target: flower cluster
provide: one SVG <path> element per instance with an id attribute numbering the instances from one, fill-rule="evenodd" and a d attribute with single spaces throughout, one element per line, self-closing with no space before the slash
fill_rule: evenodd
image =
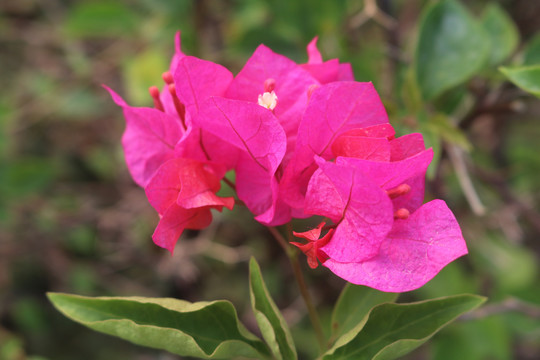
<path id="1" fill-rule="evenodd" d="M 223 66 L 182 53 L 177 33 L 176 50 L 169 71 L 164 74 L 165 87 L 161 92 L 156 86 L 149 89 L 156 108 L 136 108 L 128 105 L 109 88 L 114 101 L 123 108 L 127 126 L 122 140 L 127 164 L 134 180 L 145 189 L 149 201 L 161 217 L 153 236 L 155 244 L 172 251 L 183 229 L 201 229 L 211 222 L 211 209 L 233 208 L 235 199 L 216 196 L 226 172 L 235 170 L 235 193 L 262 225 L 273 226 L 287 223 L 293 218 L 305 218 L 313 215 L 322 216 L 332 222 L 326 235 L 320 238 L 324 223 L 310 231 L 296 235 L 307 240 L 306 244 L 292 243 L 306 253 L 310 267 L 316 267 L 319 261 L 337 275 L 352 283 L 365 285 L 385 291 L 408 291 L 422 286 L 450 262 L 468 252 L 456 219 L 443 201 L 436 200 L 423 204 L 425 172 L 433 156 L 432 149 L 426 149 L 421 134 L 412 134 L 396 138 L 379 97 L 371 83 L 355 82 L 350 65 L 341 63 L 336 59 L 324 62 L 314 40 L 307 47 L 309 62 L 301 65 L 260 45 L 236 77 Z"/>

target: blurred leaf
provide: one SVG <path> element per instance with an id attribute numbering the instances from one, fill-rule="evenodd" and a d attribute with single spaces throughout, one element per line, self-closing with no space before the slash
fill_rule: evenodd
<path id="1" fill-rule="evenodd" d="M 67 235 L 65 240 L 65 244 L 68 249 L 74 253 L 78 255 L 93 255 L 96 250 L 97 244 L 95 231 L 91 227 L 83 225 L 67 231 Z"/>
<path id="2" fill-rule="evenodd" d="M 537 34 L 528 42 L 525 48 L 523 56 L 523 66 L 531 65 L 535 65 L 540 64 L 540 34 Z"/>
<path id="3" fill-rule="evenodd" d="M 155 85 L 160 88 L 163 83 L 161 74 L 169 68 L 168 60 L 164 57 L 162 52 L 152 48 L 150 48 L 145 51 L 131 58 L 126 64 L 124 68 L 124 76 L 125 86 L 129 97 L 134 103 L 141 104 L 148 104 L 153 103 L 148 92 L 148 87 Z"/>
<path id="4" fill-rule="evenodd" d="M 13 317 L 17 327 L 27 332 L 39 332 L 48 329 L 48 322 L 45 315 L 43 307 L 40 302 L 35 299 L 30 297 L 19 298 L 13 309 Z"/>
<path id="5" fill-rule="evenodd" d="M 135 35 L 140 21 L 130 7 L 119 2 L 97 1 L 89 1 L 87 2 L 76 2 L 67 15 L 67 19 L 63 25 L 63 29 L 67 36 L 77 38 L 113 37 Z"/>
<path id="6" fill-rule="evenodd" d="M 269 350 L 263 342 L 247 331 L 239 321 L 235 310 L 231 303 L 224 301 L 190 303 L 186 301 L 169 298 L 115 297 L 98 297 L 94 298 L 58 293 L 49 293 L 48 297 L 57 309 L 69 318 L 94 330 L 118 337 L 140 345 L 161 349 L 183 356 L 193 356 L 206 359 L 231 358 L 237 356 L 264 358 L 269 356 Z"/>
<path id="7" fill-rule="evenodd" d="M 7 332 L 0 328 L 0 359 L 9 360 L 19 360 L 24 359 L 25 355 L 24 354 L 23 345 L 21 340 L 15 336 Z"/>
<path id="8" fill-rule="evenodd" d="M 352 329 L 362 322 L 366 321 L 365 317 L 374 306 L 387 302 L 394 302 L 397 298 L 399 294 L 382 292 L 365 286 L 360 286 L 347 283 L 340 295 L 333 310 L 331 323 L 332 337 L 334 339 L 339 337 Z"/>
<path id="9" fill-rule="evenodd" d="M 18 158 L 16 162 L 3 164 L 0 163 L 0 195 L 3 199 L 12 198 L 20 198 L 45 189 L 53 180 L 56 175 L 56 168 L 52 165 L 50 160 L 42 158 L 24 157 Z"/>
<path id="10" fill-rule="evenodd" d="M 455 117 L 460 118 L 459 114 L 465 114 L 468 112 L 467 106 L 471 102 L 470 95 L 465 85 L 460 85 L 448 90 L 439 96 L 433 103 L 435 108 L 439 111 L 445 114 L 452 115 Z"/>
<path id="11" fill-rule="evenodd" d="M 415 74 L 412 67 L 406 71 L 401 89 L 401 96 L 403 100 L 404 104 L 407 109 L 409 113 L 415 114 L 421 111 L 423 105 L 422 96 L 419 88 L 415 78 Z"/>
<path id="12" fill-rule="evenodd" d="M 428 7 L 422 17 L 419 38 L 415 56 L 415 68 L 417 80 L 424 99 L 431 100 L 450 88 L 464 82 L 476 73 L 484 64 L 489 51 L 489 40 L 482 27 L 469 13 L 464 7 L 454 0 L 443 0 Z"/>
<path id="13" fill-rule="evenodd" d="M 76 120 L 92 118 L 100 114 L 103 108 L 101 98 L 97 96 L 97 93 L 88 88 L 75 88 L 71 89 L 63 89 L 60 95 L 60 91 L 56 91 L 59 96 L 55 100 L 59 102 L 56 105 L 59 114 L 69 119 L 78 119 Z M 101 88 L 99 92 L 100 94 L 102 89 Z"/>
<path id="14" fill-rule="evenodd" d="M 540 97 L 540 65 L 531 65 L 533 66 L 517 67 L 501 67 L 500 70 L 509 80 L 522 89 L 530 93 Z"/>
<path id="15" fill-rule="evenodd" d="M 490 317 L 452 324 L 452 326 L 434 341 L 432 345 L 434 350 L 433 360 L 452 360 L 456 359 L 465 360 L 476 360 L 480 359 L 501 360 L 508 360 L 512 359 L 511 352 L 511 335 L 506 325 L 502 320 L 500 316 L 490 316 Z"/>
<path id="16" fill-rule="evenodd" d="M 335 346 L 324 355 L 323 360 L 342 359 L 360 360 L 367 359 L 395 359 L 406 354 L 421 345 L 443 327 L 461 315 L 479 306 L 486 300 L 482 297 L 473 295 L 460 295 L 407 304 L 393 304 L 389 303 L 378 305 L 371 310 L 365 325 L 361 324 L 346 334 L 338 340 Z"/>
<path id="17" fill-rule="evenodd" d="M 3 98 L 0 102 L 0 159 L 7 159 L 9 154 L 11 153 L 11 148 L 13 144 L 13 137 L 9 135 L 10 130 L 9 130 L 12 125 L 12 117 L 15 112 L 15 106 L 6 101 L 8 100 Z"/>
<path id="18" fill-rule="evenodd" d="M 490 52 L 488 60 L 490 65 L 496 65 L 502 62 L 512 54 L 518 46 L 519 40 L 519 33 L 514 23 L 507 13 L 496 3 L 490 3 L 487 7 L 482 15 L 481 21 L 487 34 L 491 44 L 490 48 Z"/>
<path id="19" fill-rule="evenodd" d="M 538 266 L 534 254 L 528 250 L 516 244 L 513 244 L 503 239 L 499 239 L 496 235 L 474 244 L 476 250 L 473 258 L 478 259 L 479 267 L 490 273 L 498 288 L 506 292 L 525 288 L 532 285 L 537 278 Z"/>
<path id="20" fill-rule="evenodd" d="M 100 282 L 95 273 L 95 269 L 89 266 L 82 264 L 77 264 L 70 268 L 69 275 L 69 279 L 70 289 L 72 289 L 78 293 L 83 294 L 93 294 L 95 291 L 99 283 Z"/>
<path id="21" fill-rule="evenodd" d="M 472 146 L 465 135 L 462 130 L 453 125 L 451 120 L 446 114 L 438 113 L 431 117 L 427 125 L 432 131 L 434 133 L 442 139 L 451 144 L 455 144 L 468 151 L 472 150 Z"/>
<path id="22" fill-rule="evenodd" d="M 269 294 L 261 274 L 259 265 L 252 256 L 249 266 L 250 276 L 250 296 L 253 310 L 260 330 L 264 338 L 277 359 L 297 359 L 296 349 L 288 326 L 285 320 Z"/>

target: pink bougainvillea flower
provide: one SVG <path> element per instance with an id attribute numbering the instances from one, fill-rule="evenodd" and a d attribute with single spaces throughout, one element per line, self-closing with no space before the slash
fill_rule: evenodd
<path id="1" fill-rule="evenodd" d="M 420 133 L 396 137 L 378 94 L 371 83 L 354 82 L 351 66 L 336 59 L 323 61 L 314 38 L 307 46 L 308 62 L 300 65 L 261 44 L 236 76 L 222 65 L 183 54 L 178 33 L 175 40 L 175 52 L 169 69 L 163 74 L 164 86 L 149 88 L 155 108 L 133 108 L 109 88 L 112 98 L 124 111 L 126 126 L 122 141 L 129 170 L 136 183 L 145 188 L 148 199 L 161 218 L 152 238 L 156 244 L 172 251 L 184 229 L 202 229 L 212 221 L 212 210 L 232 209 L 235 199 L 216 196 L 226 171 L 235 170 L 235 184 L 228 182 L 259 223 L 269 226 L 283 225 L 293 218 L 304 218 L 314 215 L 323 216 L 332 222 L 327 233 L 321 238 L 324 222 L 313 230 L 295 234 L 307 243 L 292 242 L 307 255 L 309 267 L 315 268 L 321 263 L 337 275 L 353 283 L 366 285 L 385 291 L 407 291 L 422 286 L 447 264 L 467 252 L 458 224 L 444 202 L 436 200 L 424 204 L 425 172 L 433 156 L 432 149 L 426 149 Z"/>
<path id="2" fill-rule="evenodd" d="M 329 258 L 322 264 L 337 275 L 352 283 L 369 286 L 383 291 L 400 292 L 413 290 L 425 284 L 450 262 L 468 252 L 458 224 L 450 211 L 442 201 L 436 200 L 422 205 L 424 182 L 416 182 L 418 178 L 423 177 L 432 156 L 432 150 L 425 150 L 407 158 L 393 162 L 375 161 L 357 158 L 338 157 L 335 163 L 317 159 L 318 169 L 310 180 L 306 197 L 306 212 L 327 217 L 335 223 L 335 231 L 329 242 L 320 248 Z"/>
<path id="3" fill-rule="evenodd" d="M 326 223 L 322 221 L 316 228 L 302 233 L 293 232 L 294 236 L 302 238 L 308 240 L 308 242 L 304 244 L 297 242 L 292 242 L 290 243 L 298 247 L 301 251 L 305 253 L 307 257 L 308 265 L 313 269 L 318 268 L 318 261 L 324 263 L 328 259 L 328 255 L 321 250 L 321 247 L 325 246 L 330 239 L 332 235 L 333 229 L 330 229 L 321 239 L 320 236 L 322 229 Z"/>
<path id="4" fill-rule="evenodd" d="M 232 209 L 235 200 L 230 197 L 222 198 L 215 195 L 220 188 L 220 181 L 224 174 L 223 166 L 216 164 L 200 162 L 196 160 L 177 158 L 168 161 L 160 167 L 145 189 L 149 201 L 160 215 L 160 221 L 153 235 L 153 239 L 156 244 L 167 249 L 172 252 L 177 240 L 184 229 L 200 229 L 208 226 L 212 218 L 210 209 L 214 208 L 220 211 L 225 207 Z"/>

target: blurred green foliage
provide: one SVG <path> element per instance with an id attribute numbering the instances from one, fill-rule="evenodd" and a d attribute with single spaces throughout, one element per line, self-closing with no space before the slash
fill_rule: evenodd
<path id="1" fill-rule="evenodd" d="M 250 254 L 260 261 L 269 290 L 291 327 L 301 359 L 311 357 L 313 340 L 295 285 L 282 280 L 291 275 L 287 260 L 266 231 L 241 210 L 217 214 L 211 228 L 184 236 L 172 257 L 149 240 L 157 219 L 142 191 L 131 180 L 123 162 L 120 140 L 124 124 L 121 113 L 100 85 L 106 83 L 136 105 L 151 105 L 146 87 L 161 84 L 160 74 L 168 67 L 175 32 L 181 29 L 184 52 L 218 62 L 237 72 L 260 42 L 299 62 L 306 61 L 305 46 L 316 35 L 325 60 L 337 57 L 352 64 L 357 80 L 374 82 L 398 133 L 421 131 L 437 153 L 430 170 L 427 198 L 444 198 L 459 219 L 471 254 L 446 268 L 424 288 L 400 296 L 405 301 L 469 292 L 490 297 L 489 305 L 437 334 L 434 339 L 411 354 L 409 359 L 536 359 L 540 357 L 540 214 L 539 100 L 511 84 L 497 68 L 502 65 L 515 84 L 534 92 L 540 57 L 540 3 L 527 0 L 473 1 L 379 0 L 379 14 L 368 18 L 363 10 L 368 1 L 280 0 L 168 0 L 73 1 L 0 1 L 0 181 L 0 359 L 168 359 L 166 355 L 86 330 L 57 314 L 44 297 L 48 290 L 94 295 L 170 296 L 194 301 L 227 298 L 237 305 L 243 322 L 257 328 L 248 306 L 247 268 Z M 321 268 L 308 273 L 308 280 L 330 332 L 331 307 L 345 283 Z M 476 193 L 486 210 L 484 214 L 475 213 L 468 204 Z M 308 224 L 299 221 L 295 226 L 304 229 Z"/>

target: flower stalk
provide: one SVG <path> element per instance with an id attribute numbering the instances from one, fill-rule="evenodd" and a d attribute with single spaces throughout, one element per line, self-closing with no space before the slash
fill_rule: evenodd
<path id="1" fill-rule="evenodd" d="M 326 339 L 323 332 L 322 325 L 313 301 L 310 293 L 307 287 L 302 271 L 298 258 L 298 250 L 288 244 L 288 243 L 276 227 L 267 227 L 273 236 L 284 250 L 287 255 L 292 267 L 295 279 L 299 288 L 302 297 L 307 309 L 309 318 L 316 335 L 320 352 L 323 353 L 326 348 Z M 292 234 L 289 228 L 287 232 Z"/>

